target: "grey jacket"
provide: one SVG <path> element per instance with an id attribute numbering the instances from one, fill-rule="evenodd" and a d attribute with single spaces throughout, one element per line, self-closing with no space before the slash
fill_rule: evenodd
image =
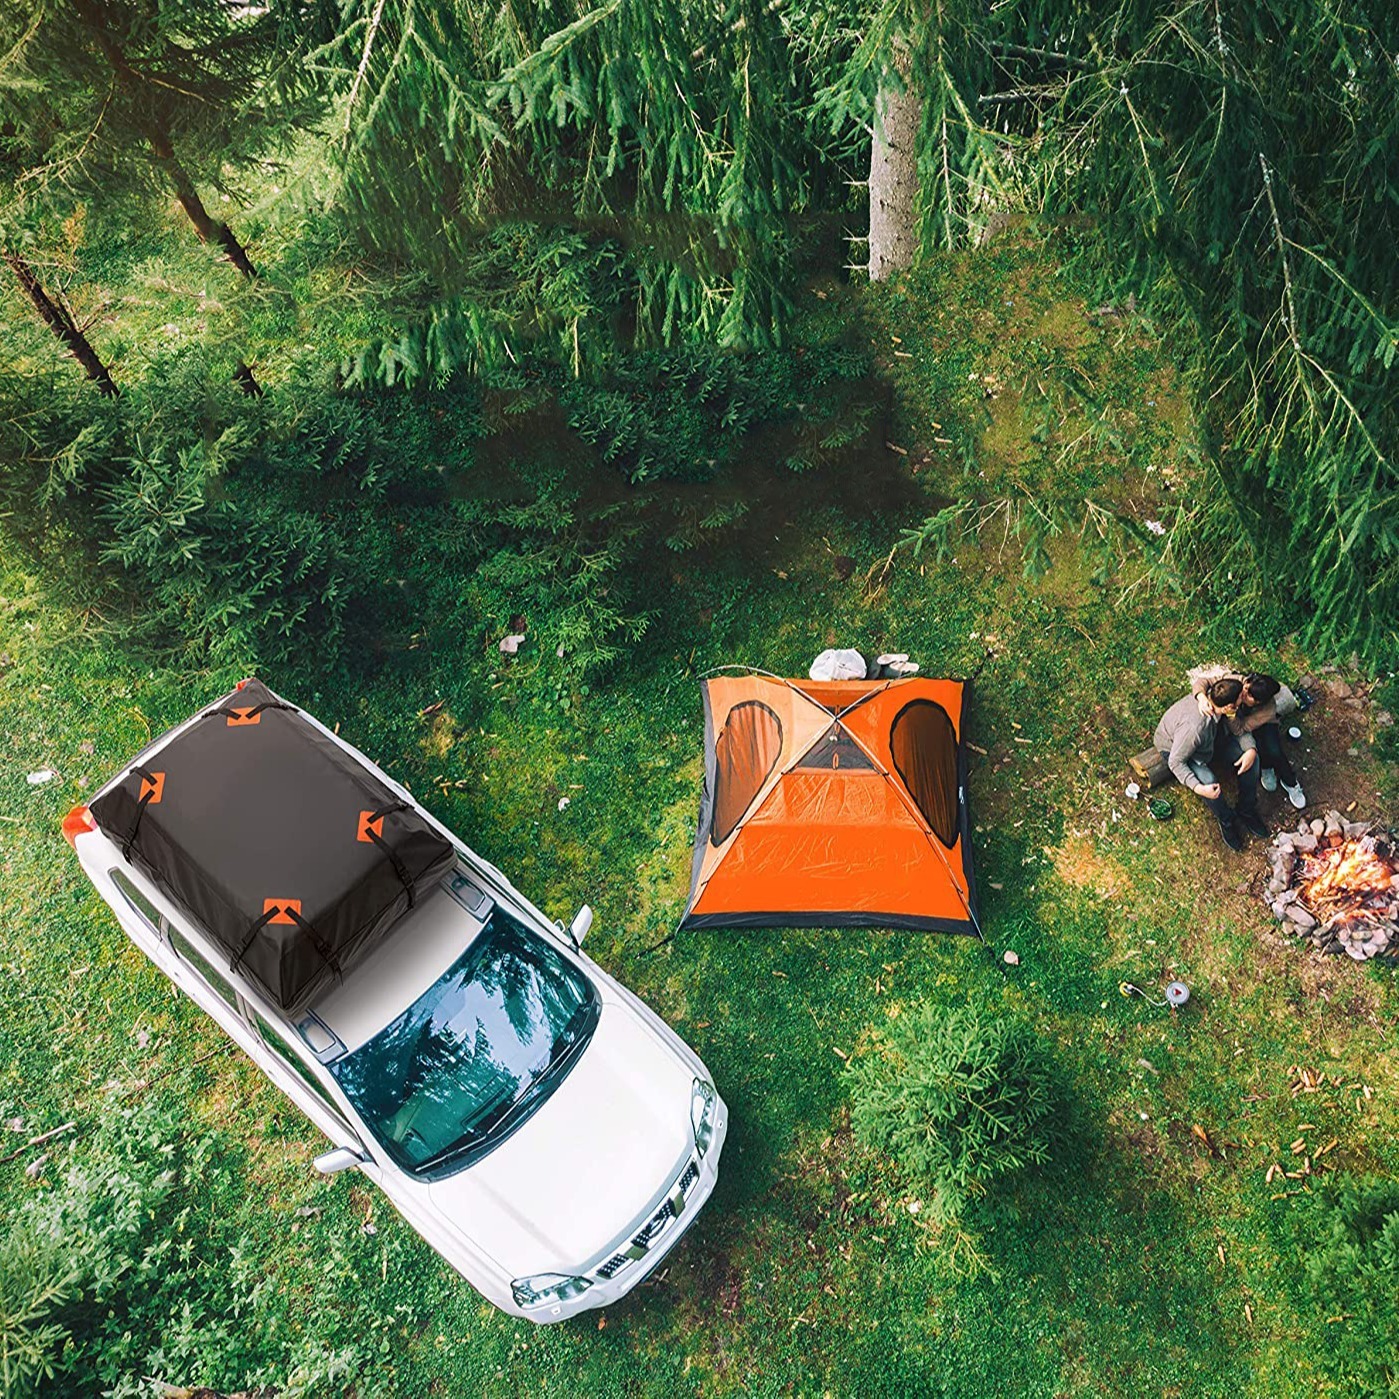
<path id="1" fill-rule="evenodd" d="M 1214 747 L 1218 723 L 1216 718 L 1202 713 L 1196 696 L 1192 694 L 1181 698 L 1167 710 L 1157 727 L 1154 737 L 1155 747 L 1166 755 L 1171 772 L 1182 785 L 1193 792 L 1214 780 L 1212 776 L 1203 778 L 1197 774 L 1201 768 L 1208 773 Z M 1238 736 L 1241 747 L 1248 750 L 1257 746 L 1251 734 Z"/>

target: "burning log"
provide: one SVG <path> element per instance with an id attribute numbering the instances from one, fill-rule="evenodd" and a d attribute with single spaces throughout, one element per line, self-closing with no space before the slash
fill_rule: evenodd
<path id="1" fill-rule="evenodd" d="M 1399 841 L 1392 832 L 1366 821 L 1350 822 L 1334 809 L 1321 818 L 1300 822 L 1295 831 L 1278 833 L 1273 842 L 1264 896 L 1274 916 L 1290 930 L 1308 938 L 1324 953 L 1347 955 L 1358 961 L 1381 955 L 1399 955 Z"/>

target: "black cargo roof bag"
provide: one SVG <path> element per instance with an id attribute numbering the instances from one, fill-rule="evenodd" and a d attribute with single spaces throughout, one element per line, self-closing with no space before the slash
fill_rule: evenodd
<path id="1" fill-rule="evenodd" d="M 455 862 L 453 846 L 368 769 L 257 680 L 249 680 L 208 710 L 163 747 L 156 745 L 90 807 L 98 826 L 228 954 L 230 968 L 259 985 L 281 1010 L 296 1016 L 375 947 L 394 924 Z"/>

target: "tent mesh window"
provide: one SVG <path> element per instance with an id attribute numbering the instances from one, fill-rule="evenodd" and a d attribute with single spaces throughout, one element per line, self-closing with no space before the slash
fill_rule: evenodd
<path id="1" fill-rule="evenodd" d="M 711 841 L 714 846 L 722 845 L 737 827 L 776 765 L 782 748 L 782 726 L 775 711 L 759 701 L 743 701 L 731 710 L 715 743 L 715 799 Z"/>
<path id="2" fill-rule="evenodd" d="M 958 825 L 958 743 L 953 725 L 945 709 L 933 700 L 914 700 L 899 711 L 891 728 L 890 745 L 895 768 L 931 829 L 943 845 L 950 849 L 956 841 Z"/>
<path id="3" fill-rule="evenodd" d="M 875 766 L 866 752 L 841 724 L 836 721 L 829 728 L 796 765 L 795 770 L 805 771 L 858 770 L 875 771 Z"/>

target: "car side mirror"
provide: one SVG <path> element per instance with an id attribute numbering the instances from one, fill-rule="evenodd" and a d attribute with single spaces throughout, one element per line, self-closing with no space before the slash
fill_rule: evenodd
<path id="1" fill-rule="evenodd" d="M 575 948 L 579 948 L 591 926 L 593 921 L 593 913 L 590 907 L 585 904 L 579 910 L 572 921 L 568 930 L 570 938 Z"/>
<path id="2" fill-rule="evenodd" d="M 313 1163 L 316 1170 L 323 1175 L 330 1176 L 365 1163 L 368 1158 L 363 1152 L 349 1147 L 339 1147 L 315 1157 Z"/>

